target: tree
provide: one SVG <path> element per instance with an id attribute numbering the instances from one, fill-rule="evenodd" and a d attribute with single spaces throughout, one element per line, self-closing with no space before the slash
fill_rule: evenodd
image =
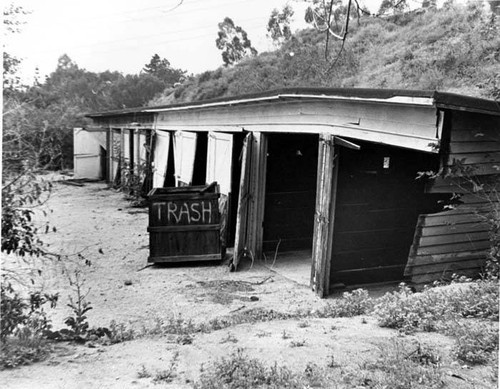
<path id="1" fill-rule="evenodd" d="M 407 12 L 409 9 L 409 5 L 407 1 L 408 0 L 383 0 L 379 8 L 378 13 L 380 15 L 391 13 L 396 14 Z M 425 0 L 422 4 L 426 3 L 424 2 L 429 2 L 429 0 Z"/>
<path id="2" fill-rule="evenodd" d="M 184 78 L 187 71 L 179 69 L 172 68 L 170 62 L 166 59 L 161 59 L 158 54 L 154 54 L 151 59 L 149 63 L 144 66 L 143 71 L 148 74 L 155 76 L 159 79 L 164 82 L 170 86 L 178 82 L 181 82 Z"/>
<path id="3" fill-rule="evenodd" d="M 267 29 L 268 33 L 268 38 L 269 36 L 278 47 L 285 41 L 287 41 L 291 38 L 292 34 L 290 27 L 291 19 L 294 13 L 293 9 L 289 5 L 285 5 L 281 12 L 275 8 L 272 12 L 268 21 Z"/>
<path id="4" fill-rule="evenodd" d="M 257 55 L 257 50 L 252 46 L 247 34 L 240 26 L 236 26 L 230 17 L 226 17 L 222 22 L 218 24 L 219 29 L 218 36 L 216 43 L 217 48 L 222 51 L 222 58 L 225 66 L 231 65 L 236 63 L 247 56 L 253 56 Z"/>
<path id="5" fill-rule="evenodd" d="M 12 93 L 17 88 L 21 87 L 20 79 L 16 74 L 21 61 L 21 60 L 5 51 L 3 53 L 3 91 L 4 97 Z M 18 33 L 21 25 L 25 24 L 23 17 L 29 13 L 21 7 L 17 7 L 11 4 L 3 9 L 3 23 L 4 41 L 6 41 L 8 35 Z"/>

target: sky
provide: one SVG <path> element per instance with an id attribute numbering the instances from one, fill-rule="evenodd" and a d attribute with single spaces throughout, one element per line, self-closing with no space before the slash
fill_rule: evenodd
<path id="1" fill-rule="evenodd" d="M 138 74 L 155 53 L 169 60 L 172 66 L 196 74 L 222 66 L 221 54 L 215 45 L 219 23 L 227 16 L 246 31 L 254 46 L 260 52 L 273 49 L 270 39 L 266 38 L 266 25 L 273 8 L 281 9 L 288 2 L 295 10 L 292 29 L 305 28 L 303 20 L 305 1 L 299 0 L 97 0 L 4 0 L 4 5 L 11 3 L 32 12 L 24 18 L 26 22 L 19 33 L 4 35 L 4 50 L 22 59 L 21 74 L 27 82 L 34 77 L 36 67 L 42 79 L 56 68 L 58 58 L 65 53 L 81 68 L 95 72 L 108 70 L 131 74 Z M 372 12 L 376 12 L 382 0 L 361 0 Z"/>

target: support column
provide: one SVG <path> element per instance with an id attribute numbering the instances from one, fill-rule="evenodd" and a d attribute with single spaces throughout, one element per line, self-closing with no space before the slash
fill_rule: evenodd
<path id="1" fill-rule="evenodd" d="M 338 158 L 333 135 L 327 134 L 320 134 L 319 143 L 318 164 L 316 206 L 314 225 L 311 277 L 310 284 L 312 289 L 318 296 L 322 298 L 327 296 L 329 292 L 330 280 L 330 273 L 333 242 L 334 223 L 338 168 Z"/>

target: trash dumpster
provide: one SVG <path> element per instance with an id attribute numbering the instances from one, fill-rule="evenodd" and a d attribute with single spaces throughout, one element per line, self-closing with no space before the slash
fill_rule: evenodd
<path id="1" fill-rule="evenodd" d="M 217 191 L 217 184 L 213 183 L 206 186 L 190 186 L 171 188 L 154 188 L 148 193 L 149 205 L 149 223 L 148 230 L 150 238 L 150 254 L 147 261 L 155 263 L 217 260 L 221 260 L 223 256 L 220 235 L 220 217 L 218 201 L 220 195 Z"/>

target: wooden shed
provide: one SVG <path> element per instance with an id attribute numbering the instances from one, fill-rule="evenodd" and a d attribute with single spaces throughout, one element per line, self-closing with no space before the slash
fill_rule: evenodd
<path id="1" fill-rule="evenodd" d="M 140 161 L 153 168 L 153 187 L 199 185 L 217 181 L 221 189 L 220 207 L 227 216 L 223 236 L 227 246 L 234 247 L 233 268 L 237 268 L 242 254 L 261 259 L 268 252 L 303 251 L 310 261 L 310 285 L 319 296 L 326 296 L 334 284 L 354 284 L 404 280 L 419 284 L 449 276 L 452 272 L 473 275 L 481 271 L 489 245 L 489 226 L 482 221 L 492 202 L 475 193 L 465 172 L 475 179 L 495 185 L 500 161 L 500 105 L 494 101 L 432 91 L 300 88 L 271 91 L 266 93 L 158 107 L 149 107 L 91 114 L 94 124 L 108 132 L 108 180 L 115 180 L 119 165 L 131 169 Z M 416 179 L 424 172 L 438 172 L 435 176 Z"/>

